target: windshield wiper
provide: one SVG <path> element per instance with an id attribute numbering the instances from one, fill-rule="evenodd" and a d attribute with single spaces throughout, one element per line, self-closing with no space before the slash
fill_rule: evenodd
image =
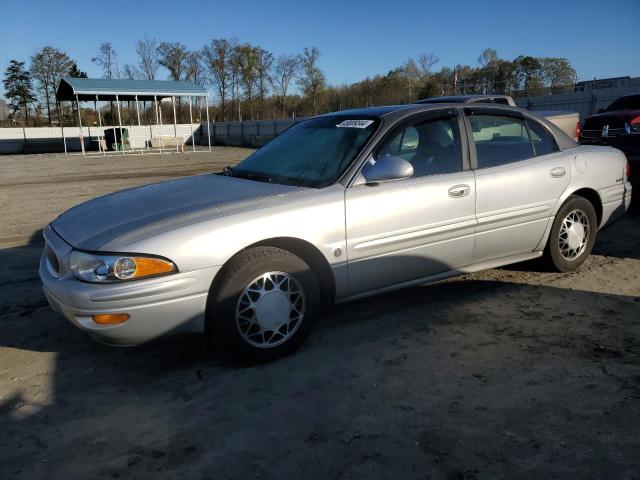
<path id="1" fill-rule="evenodd" d="M 232 176 L 236 178 L 241 178 L 268 183 L 272 183 L 273 179 L 268 175 L 247 171 L 233 171 L 230 166 L 228 168 L 229 176 Z"/>

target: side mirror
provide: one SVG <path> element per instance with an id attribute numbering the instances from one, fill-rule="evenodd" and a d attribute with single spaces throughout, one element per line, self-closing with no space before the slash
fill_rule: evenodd
<path id="1" fill-rule="evenodd" d="M 394 156 L 386 155 L 376 160 L 370 159 L 367 164 L 362 173 L 363 179 L 359 179 L 358 184 L 373 184 L 409 178 L 413 175 L 414 171 L 413 167 L 410 162 L 400 157 Z"/>
<path id="2" fill-rule="evenodd" d="M 601 109 L 603 108 L 597 110 L 598 115 L 599 114 L 604 113 L 605 111 L 605 109 Z"/>

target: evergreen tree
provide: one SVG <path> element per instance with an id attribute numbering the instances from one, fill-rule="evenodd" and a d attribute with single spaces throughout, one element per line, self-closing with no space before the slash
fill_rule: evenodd
<path id="1" fill-rule="evenodd" d="M 28 122 L 29 116 L 29 105 L 36 101 L 32 86 L 32 78 L 30 72 L 24 66 L 26 62 L 20 62 L 12 59 L 5 72 L 5 76 L 3 83 L 6 92 L 5 95 L 10 102 L 9 104 L 14 114 L 21 110 L 24 112 L 25 120 L 25 126 Z"/>

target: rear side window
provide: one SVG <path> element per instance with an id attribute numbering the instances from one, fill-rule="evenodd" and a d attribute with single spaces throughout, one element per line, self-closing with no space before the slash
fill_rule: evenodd
<path id="1" fill-rule="evenodd" d="M 544 155 L 556 152 L 557 150 L 557 146 L 555 141 L 551 135 L 543 126 L 536 122 L 531 120 L 527 120 L 527 125 L 535 153 L 536 156 Z"/>
<path id="2" fill-rule="evenodd" d="M 498 166 L 530 158 L 534 155 L 527 128 L 523 121 L 517 118 L 494 115 L 472 115 L 468 117 L 472 128 L 478 163 L 478 168 L 485 168 Z"/>

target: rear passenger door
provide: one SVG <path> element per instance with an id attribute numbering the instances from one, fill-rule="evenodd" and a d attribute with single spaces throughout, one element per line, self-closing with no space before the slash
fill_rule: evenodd
<path id="1" fill-rule="evenodd" d="M 470 140 L 471 160 L 475 173 L 477 230 L 473 258 L 475 262 L 531 252 L 538 246 L 551 219 L 551 213 L 558 199 L 569 183 L 570 167 L 568 159 L 558 149 L 554 139 L 542 124 L 522 116 L 518 112 L 493 108 L 474 108 L 465 108 L 465 119 Z"/>

